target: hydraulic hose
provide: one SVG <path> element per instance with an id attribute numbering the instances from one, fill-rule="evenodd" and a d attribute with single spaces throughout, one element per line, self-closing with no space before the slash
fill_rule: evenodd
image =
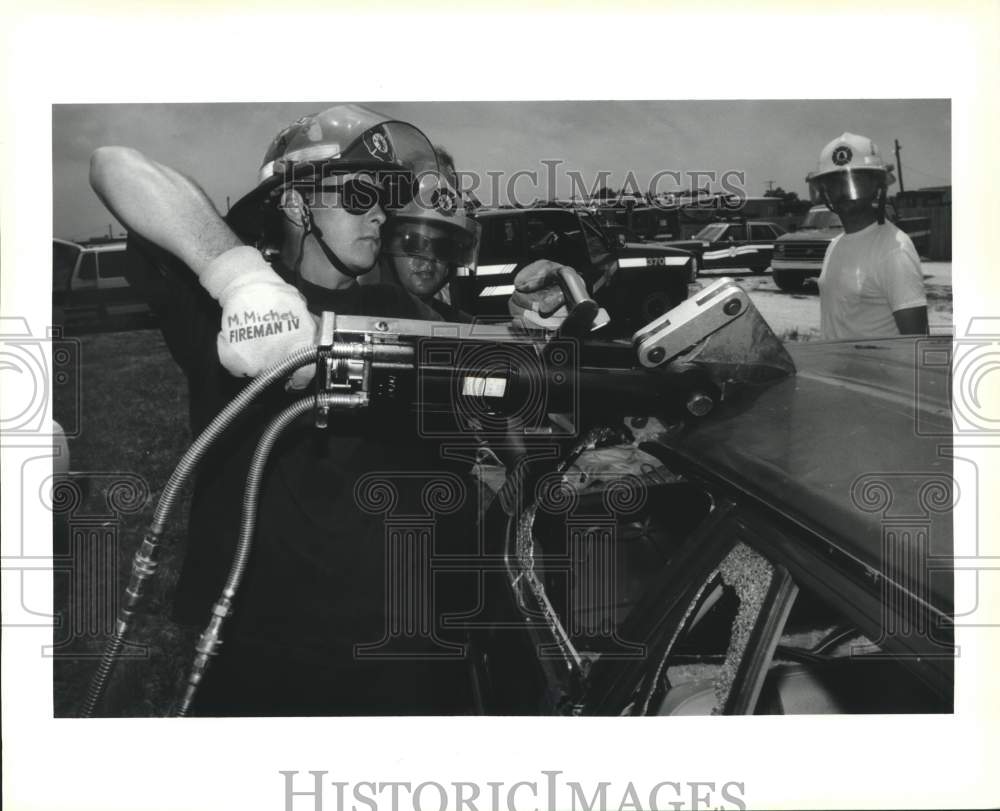
<path id="1" fill-rule="evenodd" d="M 304 347 L 265 370 L 251 381 L 208 425 L 182 457 L 165 486 L 157 504 L 151 524 L 134 559 L 125 601 L 117 617 L 115 629 L 104 650 L 80 713 L 80 717 L 91 717 L 105 694 L 113 669 L 123 648 L 135 614 L 144 596 L 145 585 L 155 574 L 158 563 L 160 541 L 168 517 L 187 479 L 210 447 L 236 418 L 268 387 L 301 367 L 317 360 L 317 347 Z M 329 348 L 329 357 L 363 359 L 393 365 L 413 358 L 413 347 L 391 344 L 373 345 L 362 341 L 348 342 L 340 341 Z"/>
<path id="2" fill-rule="evenodd" d="M 133 561 L 129 584 L 126 589 L 124 604 L 119 611 L 114 631 L 106 646 L 91 682 L 80 716 L 86 718 L 92 716 L 105 693 L 114 667 L 123 648 L 135 614 L 143 598 L 146 582 L 154 576 L 158 563 L 160 540 L 168 517 L 187 479 L 207 451 L 225 430 L 268 386 L 316 359 L 317 351 L 315 347 L 304 347 L 261 373 L 221 411 L 195 440 L 179 461 L 163 490 L 157 504 L 151 524 Z"/>
<path id="3" fill-rule="evenodd" d="M 177 717 L 186 717 L 191 710 L 196 693 L 217 648 L 222 643 L 221 634 L 222 628 L 232 609 L 232 603 L 243 577 L 249 557 L 256 524 L 257 508 L 261 483 L 269 456 L 279 436 L 297 418 L 315 407 L 342 408 L 360 407 L 366 404 L 368 398 L 362 393 L 340 394 L 327 393 L 301 399 L 285 409 L 267 426 L 260 439 L 251 462 L 244 492 L 240 532 L 237 547 L 228 577 L 220 597 L 213 607 L 211 619 L 196 645 L 196 653 L 182 698 L 172 714 Z"/>

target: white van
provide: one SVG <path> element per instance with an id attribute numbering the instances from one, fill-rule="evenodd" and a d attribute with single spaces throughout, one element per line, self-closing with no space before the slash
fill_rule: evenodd
<path id="1" fill-rule="evenodd" d="M 53 315 L 55 323 L 61 325 L 95 319 L 102 324 L 120 317 L 150 317 L 150 310 L 145 300 L 129 283 L 126 277 L 127 258 L 125 240 L 79 244 L 71 241 L 53 238 Z"/>

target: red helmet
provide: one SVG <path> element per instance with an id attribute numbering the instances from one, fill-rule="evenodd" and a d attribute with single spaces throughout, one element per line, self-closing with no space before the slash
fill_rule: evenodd
<path id="1" fill-rule="evenodd" d="M 437 158 L 433 147 L 423 132 L 408 123 L 391 119 L 361 105 L 345 104 L 303 117 L 278 133 L 266 151 L 259 173 L 259 184 L 233 206 L 227 218 L 231 226 L 244 236 L 258 233 L 272 215 L 279 192 L 291 184 L 314 183 L 330 175 L 364 171 L 375 174 L 380 183 L 395 185 L 393 197 L 401 206 L 412 198 L 414 177 L 428 171 L 437 172 Z"/>

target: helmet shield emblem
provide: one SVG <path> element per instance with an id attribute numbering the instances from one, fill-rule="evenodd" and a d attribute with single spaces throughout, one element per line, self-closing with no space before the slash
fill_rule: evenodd
<path id="1" fill-rule="evenodd" d="M 456 196 L 450 189 L 445 188 L 435 190 L 432 195 L 431 200 L 432 207 L 443 213 L 452 213 L 457 209 L 458 203 Z"/>
<path id="2" fill-rule="evenodd" d="M 845 145 L 840 145 L 833 150 L 832 157 L 833 163 L 838 166 L 843 166 L 847 164 L 852 160 L 853 154 L 849 146 Z"/>
<path id="3" fill-rule="evenodd" d="M 393 150 L 389 141 L 385 134 L 379 129 L 374 129 L 365 133 L 363 137 L 363 142 L 366 149 L 371 156 L 376 159 L 387 162 L 392 162 L 394 158 Z"/>

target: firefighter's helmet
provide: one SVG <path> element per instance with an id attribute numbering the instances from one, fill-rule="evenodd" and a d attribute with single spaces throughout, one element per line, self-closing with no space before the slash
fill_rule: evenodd
<path id="1" fill-rule="evenodd" d="M 876 143 L 867 137 L 846 132 L 827 144 L 821 152 L 816 170 L 806 177 L 813 203 L 826 203 L 829 207 L 845 200 L 876 200 L 894 180 L 891 173 L 891 167 L 885 163 Z"/>
<path id="2" fill-rule="evenodd" d="M 413 197 L 415 189 L 414 179 L 424 173 L 437 171 L 437 158 L 433 147 L 423 132 L 410 124 L 392 119 L 360 105 L 344 104 L 300 118 L 277 134 L 266 151 L 259 173 L 258 185 L 234 205 L 228 216 L 231 226 L 243 236 L 254 235 L 269 220 L 280 192 L 287 187 L 314 185 L 329 175 L 362 172 L 370 174 L 385 191 L 385 200 L 392 206 L 405 206 Z"/>
<path id="3" fill-rule="evenodd" d="M 458 194 L 443 176 L 427 173 L 421 178 L 417 193 L 410 204 L 391 215 L 383 227 L 383 251 L 386 255 L 401 257 L 417 257 L 449 265 L 449 278 L 460 268 L 473 273 L 477 262 L 481 227 L 476 220 L 469 216 Z"/>

